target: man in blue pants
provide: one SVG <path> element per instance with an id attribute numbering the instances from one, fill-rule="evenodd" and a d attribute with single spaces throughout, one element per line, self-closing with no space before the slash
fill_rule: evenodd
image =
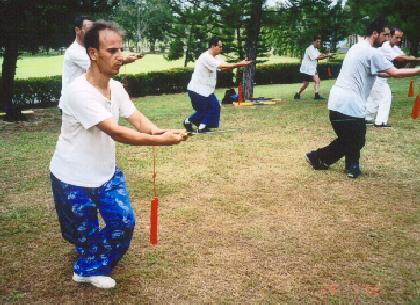
<path id="1" fill-rule="evenodd" d="M 221 60 L 218 56 L 222 52 L 223 46 L 222 42 L 219 37 L 214 37 L 209 40 L 208 46 L 208 50 L 200 55 L 195 66 L 190 83 L 187 85 L 188 94 L 191 99 L 192 106 L 195 111 L 191 116 L 184 120 L 184 127 L 189 132 L 194 132 L 193 125 L 199 126 L 197 132 L 202 133 L 208 132 L 210 128 L 218 128 L 220 120 L 220 106 L 219 102 L 214 94 L 216 84 L 217 70 L 227 70 L 246 66 L 252 62 L 246 60 L 236 63 L 227 63 Z"/>
<path id="2" fill-rule="evenodd" d="M 76 78 L 65 90 L 60 105 L 62 112 L 62 124 L 61 131 L 50 166 L 50 174 L 55 204 L 63 238 L 75 245 L 78 256 L 73 266 L 73 280 L 77 282 L 87 282 L 99 288 L 112 288 L 116 284 L 114 279 L 110 277 L 113 268 L 129 248 L 135 224 L 135 217 L 131 206 L 124 175 L 115 163 L 115 141 L 135 145 L 172 145 L 187 139 L 186 133 L 161 129 L 154 125 L 140 112 L 135 107 L 121 83 L 111 79 L 117 74 L 123 62 L 122 47 L 123 33 L 116 25 L 97 21 L 85 35 L 84 44 L 90 59 L 90 67 L 86 73 Z M 118 121 L 120 117 L 126 118 L 135 129 L 119 126 Z M 100 228 L 98 218 L 98 212 L 104 221 L 106 227 Z"/>

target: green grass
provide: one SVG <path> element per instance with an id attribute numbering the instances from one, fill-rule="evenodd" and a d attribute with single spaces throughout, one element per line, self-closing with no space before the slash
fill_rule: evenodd
<path id="1" fill-rule="evenodd" d="M 130 249 L 113 274 L 118 283 L 115 289 L 106 291 L 71 282 L 71 262 L 75 259 L 74 248 L 62 240 L 54 209 L 48 176 L 48 165 L 60 130 L 60 117 L 57 108 L 35 110 L 35 120 L 25 124 L 0 124 L 0 172 L 0 242 L 3 254 L 0 258 L 0 299 L 2 303 L 71 304 L 78 300 L 88 303 L 154 304 L 158 303 L 193 304 L 211 303 L 276 304 L 417 304 L 419 300 L 420 253 L 419 236 L 420 213 L 418 195 L 420 191 L 420 121 L 413 121 L 409 116 L 414 98 L 407 98 L 408 80 L 390 80 L 394 98 L 390 119 L 393 129 L 369 128 L 361 160 L 363 175 L 355 180 L 345 178 L 342 160 L 327 171 L 314 171 L 305 163 L 303 156 L 306 151 L 328 144 L 334 135 L 327 118 L 326 102 L 314 102 L 312 90 L 307 90 L 298 103 L 291 98 L 300 84 L 259 86 L 255 87 L 255 95 L 282 98 L 283 102 L 273 106 L 222 107 L 222 129 L 230 132 L 202 136 L 194 135 L 181 145 L 157 148 L 157 179 L 159 198 L 159 244 L 153 248 L 148 242 L 150 200 L 152 196 L 152 151 L 150 147 L 137 147 L 119 144 L 117 148 L 117 161 L 125 173 L 137 221 L 134 237 Z M 179 128 L 183 119 L 191 112 L 191 105 L 185 94 L 139 98 L 135 100 L 137 107 L 161 127 Z M 323 81 L 321 94 L 327 96 L 333 81 Z M 224 89 L 215 92 L 220 99 Z"/>
<path id="2" fill-rule="evenodd" d="M 39 77 L 61 75 L 63 63 L 63 55 L 54 55 L 52 56 L 38 55 L 32 56 L 23 56 L 18 60 L 17 65 L 16 78 L 24 79 L 30 77 Z M 172 68 L 181 68 L 184 64 L 184 60 L 168 61 L 164 59 L 163 55 L 159 54 L 146 54 L 143 59 L 124 66 L 120 72 L 123 74 L 131 74 L 146 73 L 151 71 L 171 69 Z M 298 59 L 285 56 L 272 56 L 268 58 L 260 58 L 263 60 L 269 60 L 265 63 L 281 63 L 298 62 Z M 194 67 L 194 62 L 188 63 L 188 67 Z M 0 57 L 0 65 L 4 59 Z"/>

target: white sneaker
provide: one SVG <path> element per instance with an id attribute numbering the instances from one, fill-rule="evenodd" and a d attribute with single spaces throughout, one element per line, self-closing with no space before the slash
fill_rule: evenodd
<path id="1" fill-rule="evenodd" d="M 109 288 L 114 288 L 116 284 L 115 280 L 110 277 L 106 276 L 94 276 L 86 277 L 80 276 L 75 273 L 74 274 L 72 279 L 77 282 L 87 282 L 96 287 L 108 289 Z"/>

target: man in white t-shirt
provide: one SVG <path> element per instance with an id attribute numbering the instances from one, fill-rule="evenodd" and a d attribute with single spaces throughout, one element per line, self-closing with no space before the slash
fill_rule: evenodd
<path id="1" fill-rule="evenodd" d="M 308 86 L 310 81 L 314 81 L 314 88 L 315 94 L 314 99 L 318 100 L 324 98 L 319 95 L 320 89 L 320 79 L 317 72 L 317 64 L 318 60 L 322 60 L 328 58 L 332 56 L 332 54 L 324 54 L 320 53 L 318 49 L 321 47 L 321 36 L 317 34 L 314 38 L 313 42 L 306 50 L 302 59 L 300 70 L 300 75 L 303 83 L 299 91 L 294 94 L 294 99 L 300 99 L 301 94 Z"/>
<path id="2" fill-rule="evenodd" d="M 214 94 L 216 84 L 217 70 L 227 70 L 246 66 L 252 62 L 246 60 L 236 63 L 226 63 L 217 56 L 222 53 L 223 45 L 219 37 L 212 37 L 208 44 L 208 50 L 200 55 L 196 63 L 191 80 L 187 87 L 188 94 L 191 99 L 192 106 L 195 111 L 191 116 L 184 120 L 184 126 L 188 132 L 194 132 L 193 124 L 199 127 L 197 131 L 202 134 L 211 130 L 208 128 L 215 128 L 219 127 L 220 119 L 220 104 Z"/>
<path id="3" fill-rule="evenodd" d="M 345 57 L 342 68 L 336 82 L 331 89 L 328 103 L 329 115 L 332 126 L 338 137 L 327 146 L 307 153 L 305 157 L 308 163 L 316 170 L 326 170 L 332 164 L 345 156 L 345 167 L 348 178 L 357 178 L 361 173 L 359 163 L 360 151 L 365 145 L 366 126 L 365 122 L 367 98 L 371 90 L 376 76 L 389 77 L 403 77 L 419 75 L 420 69 L 396 69 L 389 61 L 384 58 L 377 48 L 381 46 L 383 42 L 387 40 L 389 35 L 389 29 L 383 21 L 377 20 L 367 27 L 367 38 L 350 48 Z"/>
<path id="4" fill-rule="evenodd" d="M 89 30 L 92 25 L 92 21 L 90 17 L 86 16 L 77 16 L 74 22 L 75 40 L 66 51 L 64 55 L 64 58 L 62 74 L 62 86 L 61 95 L 63 95 L 64 91 L 70 83 L 78 77 L 86 72 L 90 66 L 90 60 L 85 48 L 84 43 L 84 39 L 85 33 Z M 132 53 L 123 56 L 123 63 L 130 63 L 142 57 L 142 56 Z"/>
<path id="5" fill-rule="evenodd" d="M 392 97 L 391 91 L 386 78 L 380 77 L 376 77 L 376 79 L 371 92 L 368 98 L 366 108 L 367 111 L 366 120 L 367 125 L 373 125 L 379 128 L 387 128 L 391 127 L 388 123 Z M 417 57 L 405 55 L 403 51 L 399 47 L 402 41 L 403 33 L 401 29 L 397 28 L 390 29 L 390 37 L 389 41 L 384 42 L 382 46 L 379 49 L 385 58 L 395 64 L 397 62 L 412 61 L 416 60 Z"/>
<path id="6" fill-rule="evenodd" d="M 115 286 L 115 282 L 110 276 L 114 267 L 128 249 L 134 229 L 135 221 L 123 173 L 115 164 L 115 141 L 135 145 L 170 145 L 177 144 L 188 137 L 184 131 L 171 131 L 158 128 L 141 113 L 135 107 L 121 83 L 115 81 L 111 78 L 117 74 L 123 62 L 122 47 L 122 32 L 116 25 L 97 21 L 85 35 L 85 42 L 91 64 L 87 72 L 74 80 L 65 91 L 61 102 L 62 116 L 61 132 L 50 165 L 50 174 L 55 205 L 63 238 L 75 245 L 78 256 L 73 266 L 73 280 L 80 282 L 88 282 L 97 287 L 104 288 L 111 288 Z M 119 117 L 125 118 L 135 129 L 118 125 Z M 98 220 L 98 212 L 102 217 L 106 227 L 100 228 Z"/>

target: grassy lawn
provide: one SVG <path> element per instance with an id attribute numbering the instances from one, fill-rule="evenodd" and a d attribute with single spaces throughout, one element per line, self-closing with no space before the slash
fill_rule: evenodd
<path id="1" fill-rule="evenodd" d="M 295 102 L 291 97 L 300 84 L 260 86 L 256 88 L 256 96 L 281 97 L 285 101 L 275 106 L 227 107 L 222 108 L 222 129 L 230 132 L 195 136 L 178 146 L 158 148 L 158 189 L 160 204 L 159 244 L 153 248 L 148 241 L 152 167 L 152 148 L 118 145 L 118 163 L 125 173 L 137 219 L 137 224 L 131 248 L 115 270 L 116 289 L 105 291 L 71 281 L 71 262 L 75 257 L 73 247 L 62 240 L 54 209 L 48 176 L 48 166 L 60 128 L 60 117 L 57 109 L 36 110 L 36 120 L 25 124 L 0 124 L 0 172 L 0 230 L 2 254 L 0 258 L 0 285 L 1 303 L 71 304 L 79 301 L 88 304 L 169 304 L 237 303 L 242 304 L 420 304 L 420 212 L 419 208 L 420 180 L 420 120 L 413 121 L 409 116 L 414 98 L 407 98 L 408 80 L 391 80 L 394 99 L 390 121 L 394 129 L 368 128 L 367 144 L 362 153 L 362 176 L 356 180 L 348 179 L 343 172 L 344 163 L 340 161 L 328 171 L 313 171 L 302 158 L 307 151 L 327 144 L 334 136 L 327 118 L 326 102 L 314 102 L 311 89 L 304 93 L 301 101 Z M 184 94 L 139 98 L 135 105 L 161 127 L 180 127 L 180 123 L 191 111 L 190 103 Z M 322 83 L 322 95 L 327 96 L 332 80 Z M 223 89 L 216 92 L 221 98 Z"/>
<path id="2" fill-rule="evenodd" d="M 64 55 L 45 56 L 39 55 L 35 55 L 33 56 L 23 56 L 18 60 L 17 65 L 16 78 L 40 77 L 49 76 L 61 75 L 62 72 L 63 60 Z M 146 54 L 143 59 L 127 65 L 121 69 L 121 74 L 131 74 L 146 73 L 150 71 L 163 70 L 174 68 L 180 68 L 184 66 L 184 60 L 168 61 L 164 59 L 163 55 L 159 54 Z M 260 58 L 268 61 L 265 63 L 283 63 L 296 62 L 300 61 L 296 58 L 285 56 L 271 56 L 267 58 Z M 188 63 L 188 67 L 194 67 L 194 62 Z M 2 64 L 3 58 L 0 57 L 0 65 Z"/>

